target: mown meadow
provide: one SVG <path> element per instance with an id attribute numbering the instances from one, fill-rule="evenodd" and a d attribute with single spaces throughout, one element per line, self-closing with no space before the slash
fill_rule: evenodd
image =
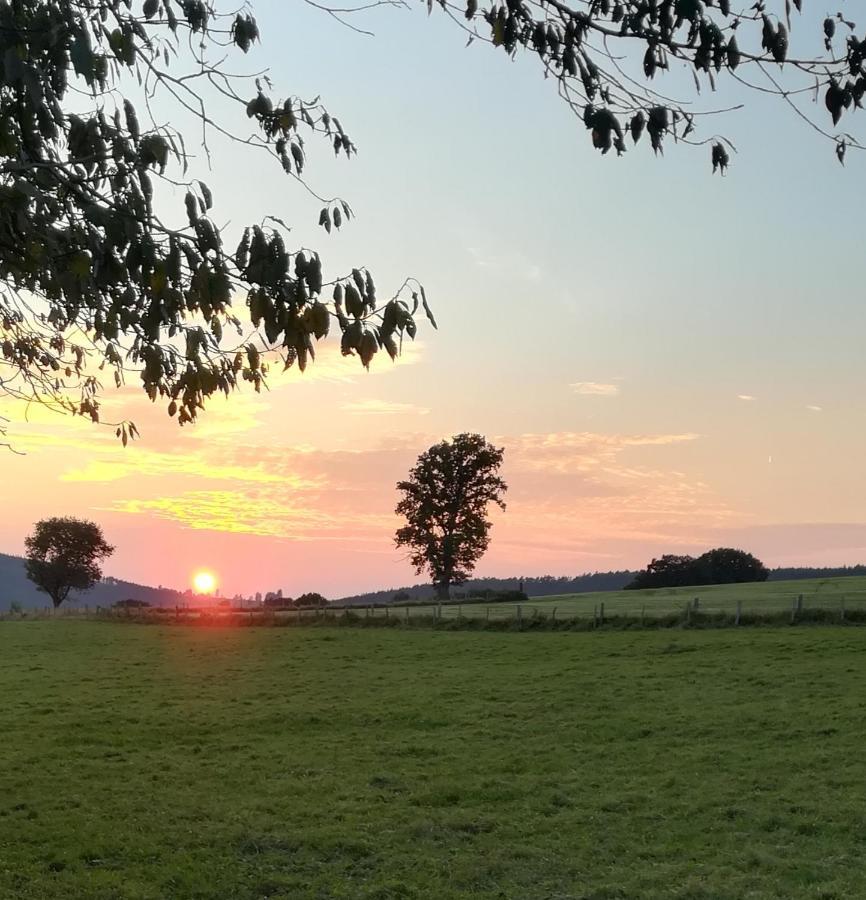
<path id="1" fill-rule="evenodd" d="M 298 629 L 154 626 L 62 619 L 0 622 L 0 897 L 28 900 L 51 898 L 377 898 L 550 900 L 796 898 L 866 897 L 866 758 L 862 746 L 866 725 L 866 628 L 847 627 L 538 633 L 336 628 Z"/>
<path id="2" fill-rule="evenodd" d="M 636 591 L 606 591 L 531 598 L 524 611 L 531 615 L 533 609 L 537 609 L 539 614 L 548 616 L 555 610 L 559 618 L 590 617 L 603 606 L 607 615 L 638 617 L 643 613 L 648 617 L 658 617 L 680 612 L 697 598 L 700 610 L 710 613 L 733 613 L 739 604 L 744 612 L 762 614 L 788 611 L 801 596 L 804 609 L 831 611 L 839 611 L 843 601 L 847 611 L 866 610 L 866 576 L 852 576 L 737 584 L 728 584 L 649 589 Z M 482 604 L 465 603 L 458 606 L 443 607 L 443 617 L 486 614 Z M 514 604 L 492 604 L 491 617 L 513 615 Z"/>

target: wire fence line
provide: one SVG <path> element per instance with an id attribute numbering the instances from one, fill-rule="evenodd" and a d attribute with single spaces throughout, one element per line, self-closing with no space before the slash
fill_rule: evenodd
<path id="1" fill-rule="evenodd" d="M 3 620 L 48 618 L 95 619 L 149 623 L 264 625 L 338 624 L 460 628 L 553 629 L 615 627 L 734 626 L 750 624 L 821 623 L 866 624 L 866 590 L 849 595 L 829 597 L 796 595 L 788 598 L 773 597 L 762 601 L 752 597 L 747 601 L 718 597 L 706 603 L 699 595 L 682 602 L 666 602 L 661 598 L 641 603 L 613 595 L 609 601 L 588 602 L 577 597 L 552 602 L 545 600 L 520 603 L 461 603 L 385 605 L 330 605 L 318 608 L 248 609 L 225 607 L 163 607 L 129 608 L 89 606 L 54 609 L 49 607 L 0 615 Z"/>

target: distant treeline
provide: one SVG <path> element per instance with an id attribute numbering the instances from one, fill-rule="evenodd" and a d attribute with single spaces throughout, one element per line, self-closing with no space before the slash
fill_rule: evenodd
<path id="1" fill-rule="evenodd" d="M 771 569 L 768 580 L 772 581 L 822 578 L 866 576 L 866 565 L 859 564 L 852 566 L 826 567 L 822 568 L 798 567 L 783 567 Z"/>
<path id="2" fill-rule="evenodd" d="M 464 584 L 452 590 L 452 597 L 458 600 L 470 593 L 481 590 L 505 591 L 518 590 L 522 581 L 524 591 L 530 598 L 566 594 L 621 590 L 639 573 L 631 570 L 618 571 L 585 573 L 577 576 L 552 576 L 470 579 Z M 426 601 L 434 599 L 433 587 L 427 583 L 413 586 L 400 587 L 350 596 L 334 601 L 337 605 L 373 605 L 407 602 L 403 595 L 408 594 L 409 602 Z M 821 568 L 807 567 L 782 567 L 770 570 L 768 581 L 859 576 L 866 576 L 866 565 Z"/>
<path id="3" fill-rule="evenodd" d="M 524 592 L 530 597 L 538 597 L 564 594 L 616 590 L 621 590 L 637 573 L 632 571 L 621 571 L 588 573 L 576 576 L 554 576 L 495 578 L 474 578 L 453 589 L 452 598 L 459 599 L 468 594 L 481 591 L 503 592 L 520 590 L 522 583 Z M 406 602 L 405 593 L 412 602 L 433 599 L 434 593 L 432 585 L 426 584 L 394 588 L 346 597 L 334 602 L 343 605 L 375 605 L 393 602 L 396 595 L 400 595 L 397 602 Z"/>

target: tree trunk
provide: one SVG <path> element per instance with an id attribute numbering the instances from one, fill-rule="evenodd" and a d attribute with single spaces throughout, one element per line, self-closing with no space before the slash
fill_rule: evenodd
<path id="1" fill-rule="evenodd" d="M 435 584 L 436 597 L 440 602 L 450 600 L 450 583 L 446 581 Z"/>

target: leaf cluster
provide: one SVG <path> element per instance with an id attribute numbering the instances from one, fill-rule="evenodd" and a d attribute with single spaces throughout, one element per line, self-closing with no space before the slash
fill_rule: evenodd
<path id="1" fill-rule="evenodd" d="M 250 154 L 263 153 L 307 189 L 305 134 L 324 138 L 336 154 L 353 155 L 356 147 L 342 125 L 318 100 L 274 96 L 268 77 L 232 75 L 230 59 L 249 50 L 260 37 L 257 21 L 245 10 L 224 16 L 207 0 L 0 0 L 0 281 L 0 391 L 100 421 L 101 371 L 110 371 L 118 387 L 132 371 L 151 401 L 161 400 L 181 424 L 194 420 L 211 394 L 229 394 L 244 380 L 261 389 L 268 369 L 263 357 L 280 351 L 286 366 L 298 362 L 301 370 L 314 355 L 313 342 L 327 337 L 333 321 L 348 335 L 342 350 L 358 354 L 366 367 L 381 346 L 393 357 L 404 334 L 415 337 L 414 313 L 399 297 L 421 287 L 407 281 L 390 302 L 402 304 L 384 328 L 370 272 L 364 271 L 362 313 L 345 315 L 324 293 L 334 286 L 354 292 L 359 270 L 327 281 L 317 251 L 286 246 L 287 226 L 275 215 L 245 229 L 237 251 L 227 249 L 210 187 L 187 174 L 191 155 L 181 131 L 155 118 L 156 100 L 200 121 L 207 156 L 213 134 L 244 144 Z M 231 101 L 255 130 L 246 136 L 209 117 L 204 88 Z M 352 218 L 351 207 L 340 198 L 325 201 L 320 220 L 328 231 Z M 174 211 L 159 184 L 182 189 L 183 207 Z M 124 442 L 138 433 L 124 421 L 117 430 Z"/>

